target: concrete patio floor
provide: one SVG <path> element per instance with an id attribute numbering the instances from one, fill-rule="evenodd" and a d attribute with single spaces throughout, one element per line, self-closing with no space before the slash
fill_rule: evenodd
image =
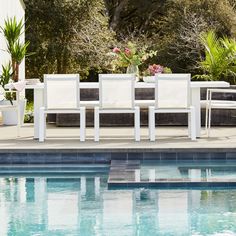
<path id="1" fill-rule="evenodd" d="M 36 140 L 33 139 L 33 124 L 25 124 L 21 129 L 21 138 L 16 138 L 16 126 L 0 126 L 0 152 L 22 150 L 41 151 L 46 150 L 50 151 L 61 150 L 76 150 L 89 152 L 110 150 L 111 151 L 138 151 L 142 150 L 149 151 L 168 151 L 181 150 L 202 151 L 207 150 L 222 151 L 227 150 L 236 151 L 236 127 L 213 127 L 211 131 L 211 137 L 208 139 L 203 128 L 202 131 L 202 137 L 197 139 L 196 141 L 191 141 L 187 136 L 187 127 L 157 127 L 156 132 L 157 138 L 155 142 L 149 142 L 148 137 L 148 131 L 147 127 L 141 128 L 141 142 L 135 142 L 133 138 L 133 128 L 101 128 L 100 138 L 101 138 L 100 142 L 93 142 L 93 128 L 87 128 L 87 139 L 84 143 L 79 141 L 79 127 L 66 128 L 56 127 L 52 125 L 48 125 L 47 132 L 47 138 L 44 143 L 40 143 Z"/>

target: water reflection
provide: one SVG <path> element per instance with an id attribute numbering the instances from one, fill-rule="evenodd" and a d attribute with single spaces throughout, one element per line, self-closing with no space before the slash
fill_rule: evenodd
<path id="1" fill-rule="evenodd" d="M 117 235 L 121 236 L 130 235 L 213 235 L 219 234 L 236 235 L 236 190 L 219 190 L 215 191 L 203 190 L 150 190 L 146 189 L 124 190 L 108 190 L 106 184 L 107 180 L 107 176 L 79 176 L 81 177 L 65 178 L 41 177 L 27 178 L 23 177 L 17 178 L 0 178 L 0 235 L 80 235 L 84 236 L 91 235 Z M 193 170 L 188 174 L 197 178 L 201 175 L 198 170 Z M 155 171 L 151 170 L 148 174 L 149 178 L 153 180 Z"/>

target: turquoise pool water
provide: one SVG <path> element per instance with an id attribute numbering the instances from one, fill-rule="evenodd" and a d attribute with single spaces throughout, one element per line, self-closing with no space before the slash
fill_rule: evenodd
<path id="1" fill-rule="evenodd" d="M 120 190 L 108 190 L 107 185 L 107 172 L 101 172 L 96 174 L 80 170 L 78 173 L 56 174 L 51 172 L 50 174 L 38 174 L 30 173 L 26 176 L 18 173 L 17 176 L 5 175 L 0 177 L 0 236 L 29 236 L 33 235 L 38 236 L 59 236 L 63 235 L 70 236 L 90 236 L 94 235 L 101 236 L 143 236 L 162 235 L 166 236 L 189 235 L 236 235 L 236 190 L 222 190 L 218 189 L 204 190 L 172 190 L 168 189 L 164 190 L 148 189 Z"/>

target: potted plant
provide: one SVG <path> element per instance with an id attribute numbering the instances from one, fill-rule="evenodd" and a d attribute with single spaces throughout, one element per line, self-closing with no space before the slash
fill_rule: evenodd
<path id="1" fill-rule="evenodd" d="M 0 80 L 1 80 L 0 84 L 4 89 L 4 86 L 10 82 L 19 82 L 19 68 L 21 63 L 25 57 L 31 55 L 27 51 L 28 45 L 29 47 L 29 42 L 22 42 L 20 38 L 24 32 L 24 28 L 23 19 L 17 22 L 16 17 L 12 17 L 14 18 L 9 18 L 5 21 L 4 26 L 0 28 L 6 40 L 7 46 L 7 51 L 10 55 L 11 61 L 6 67 L 2 66 L 2 74 Z M 3 114 L 3 123 L 6 125 L 13 125 L 17 124 L 17 117 L 15 111 L 5 111 L 1 114 Z M 26 105 L 26 99 L 20 99 L 20 110 L 22 122 L 24 118 L 24 112 Z M 5 97 L 1 103 L 12 103 L 13 98 L 11 94 Z"/>
<path id="2" fill-rule="evenodd" d="M 143 73 L 143 81 L 146 82 L 154 82 L 155 80 L 155 74 L 164 73 L 169 74 L 167 73 L 172 73 L 171 69 L 167 67 L 162 66 L 158 64 L 152 64 L 154 65 L 149 65 L 149 66 Z"/>
<path id="3" fill-rule="evenodd" d="M 112 63 L 116 66 L 114 67 L 121 67 L 126 68 L 126 73 L 132 73 L 136 75 L 137 80 L 139 80 L 139 68 L 138 66 L 140 65 L 149 58 L 154 56 L 155 54 L 156 56 L 156 51 L 147 51 L 147 47 L 144 47 L 140 49 L 137 49 L 136 45 L 134 43 L 130 42 L 128 44 L 126 48 L 121 49 L 117 47 L 114 48 L 113 51 L 115 58 Z"/>

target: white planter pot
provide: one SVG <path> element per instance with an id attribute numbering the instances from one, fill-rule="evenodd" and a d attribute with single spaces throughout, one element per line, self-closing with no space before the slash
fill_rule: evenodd
<path id="1" fill-rule="evenodd" d="M 17 125 L 17 112 L 15 111 L 4 111 L 2 112 L 3 124 L 6 125 Z M 21 123 L 22 125 L 24 121 L 24 117 L 26 105 L 26 99 L 22 99 L 21 101 L 20 99 L 20 113 Z M 1 101 L 0 104 L 5 105 L 11 105 L 10 101 L 4 100 L 6 101 Z M 13 105 L 15 102 L 16 101 L 13 101 Z"/>

